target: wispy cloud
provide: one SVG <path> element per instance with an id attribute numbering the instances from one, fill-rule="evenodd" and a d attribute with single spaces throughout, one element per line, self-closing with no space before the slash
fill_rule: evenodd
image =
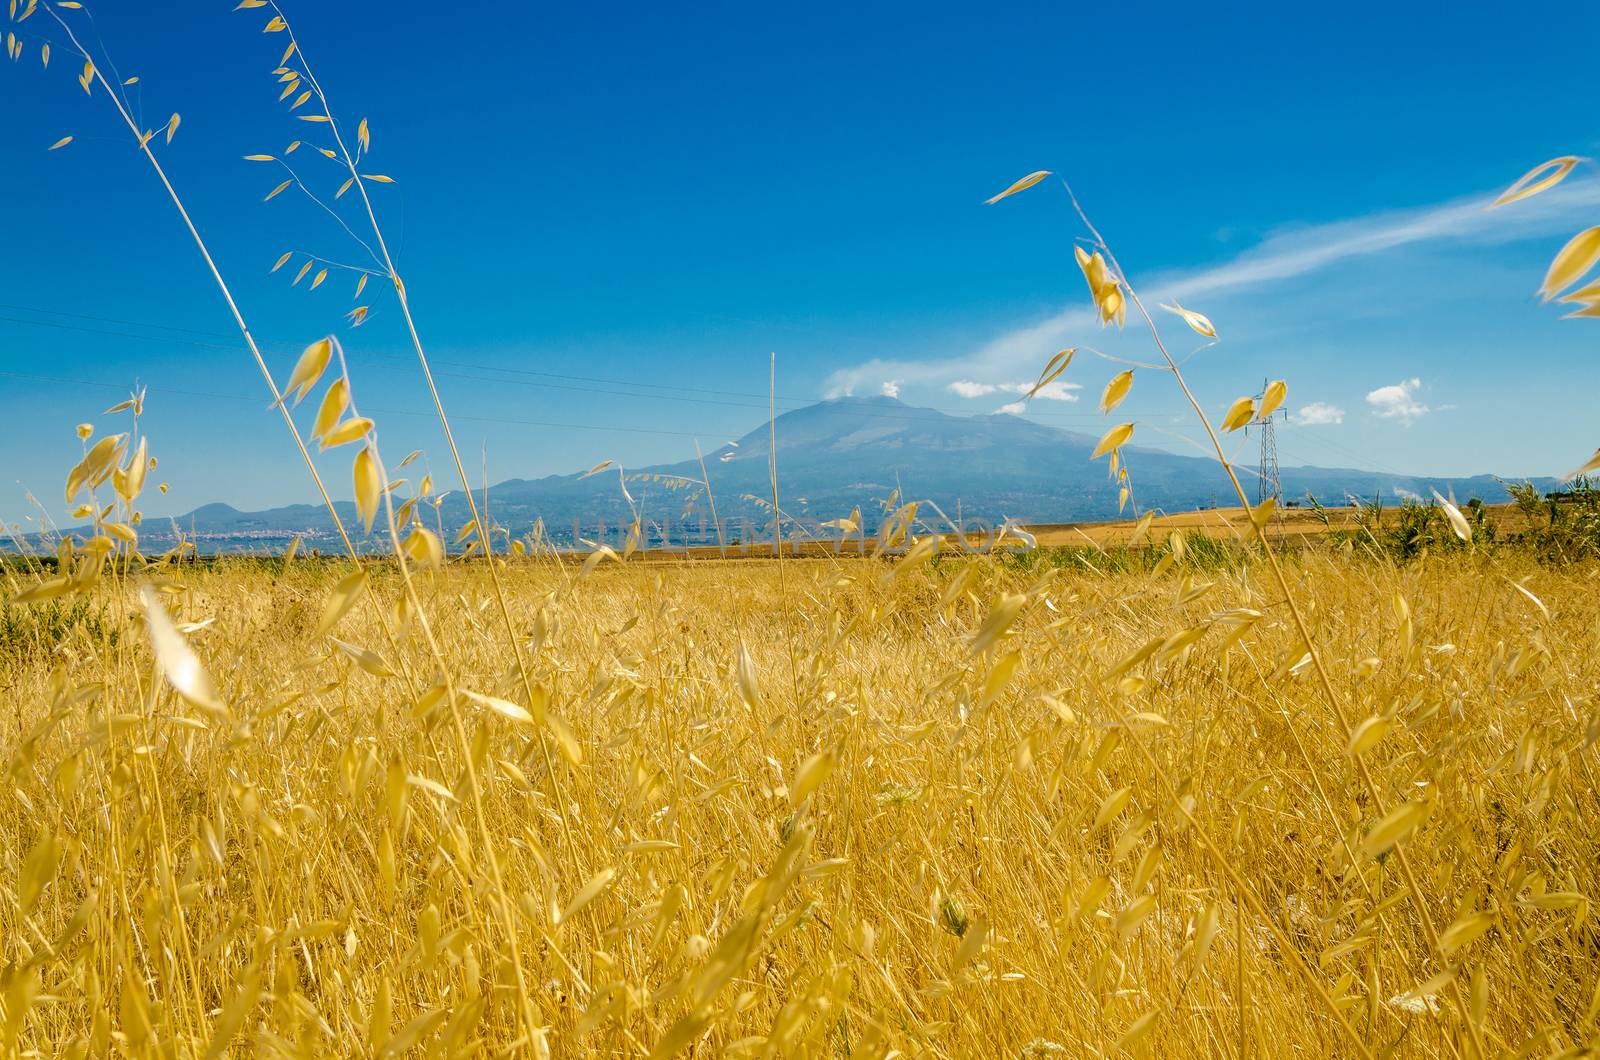
<path id="1" fill-rule="evenodd" d="M 1330 403 L 1320 402 L 1313 402 L 1302 407 L 1292 418 L 1295 424 L 1303 426 L 1333 425 L 1342 424 L 1346 414 L 1344 410 Z"/>
<path id="2" fill-rule="evenodd" d="M 1477 195 L 1425 208 L 1381 212 L 1359 218 L 1280 231 L 1230 261 L 1203 269 L 1167 272 L 1134 279 L 1145 302 L 1199 302 L 1304 276 L 1340 263 L 1419 244 L 1448 242 L 1497 245 L 1562 231 L 1600 204 L 1600 179 L 1573 181 L 1545 195 L 1499 210 L 1486 210 L 1493 194 Z M 1098 331 L 1096 313 L 1084 302 L 1004 333 L 964 356 L 925 361 L 879 359 L 833 373 L 829 381 L 830 394 L 846 393 L 875 379 L 893 376 L 908 384 L 946 386 L 952 382 L 1035 370 L 1052 352 Z"/>
<path id="3" fill-rule="evenodd" d="M 1012 393 L 1046 400 L 1074 402 L 1080 399 L 1073 391 L 1081 388 L 1081 384 L 1053 380 L 1035 389 L 1035 384 L 1027 382 L 997 383 L 985 383 L 962 379 L 953 381 L 944 388 L 962 398 L 974 399 L 999 393 Z"/>
<path id="4" fill-rule="evenodd" d="M 1376 388 L 1366 395 L 1366 400 L 1375 415 L 1381 418 L 1398 420 L 1406 425 L 1427 414 L 1431 408 L 1417 400 L 1416 395 L 1422 384 L 1420 378 L 1414 377 L 1396 384 Z"/>

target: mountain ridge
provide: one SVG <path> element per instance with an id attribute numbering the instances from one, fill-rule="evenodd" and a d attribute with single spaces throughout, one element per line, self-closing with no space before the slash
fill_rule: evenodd
<path id="1" fill-rule="evenodd" d="M 804 527 L 861 510 L 870 527 L 888 496 L 931 501 L 950 516 L 992 525 L 1008 518 L 1040 524 L 1107 519 L 1124 514 L 1106 460 L 1088 460 L 1098 438 L 1002 413 L 962 417 L 876 395 L 830 399 L 783 413 L 776 422 L 779 493 L 787 527 Z M 640 511 L 648 543 L 715 542 L 698 459 L 624 469 L 626 495 L 614 469 L 505 480 L 488 487 L 490 519 L 520 537 L 542 518 L 548 539 L 562 546 L 615 535 Z M 227 551 L 280 548 L 297 534 L 314 546 L 337 546 L 332 520 L 320 505 L 296 504 L 254 512 L 213 501 L 169 521 L 205 549 Z M 768 424 L 705 454 L 706 474 L 725 538 L 771 538 Z M 1494 476 L 1412 476 L 1350 468 L 1299 466 L 1280 468 L 1285 502 L 1303 501 L 1309 493 L 1326 503 L 1344 504 L 1346 497 L 1426 498 L 1432 490 L 1496 502 L 1508 497 Z M 1216 460 L 1131 444 L 1123 449 L 1135 507 L 1175 511 L 1226 505 L 1235 494 Z M 459 491 L 447 492 L 435 515 L 422 506 L 427 523 L 451 535 L 471 517 Z M 161 540 L 167 520 L 149 519 L 140 532 L 148 539 Z M 354 504 L 335 504 L 347 527 L 355 522 Z M 1548 488 L 1555 480 L 1533 479 Z"/>

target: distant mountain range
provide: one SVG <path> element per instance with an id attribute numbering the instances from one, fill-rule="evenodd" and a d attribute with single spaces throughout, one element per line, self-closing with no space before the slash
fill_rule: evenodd
<path id="1" fill-rule="evenodd" d="M 874 528 L 890 495 L 932 502 L 950 518 L 992 525 L 1010 517 L 1023 523 L 1053 523 L 1117 518 L 1119 488 L 1107 475 L 1107 461 L 1088 459 L 1099 438 L 1054 428 L 1013 415 L 955 416 L 884 397 L 833 399 L 785 413 L 776 420 L 779 493 L 787 527 L 794 529 L 846 516 L 859 507 L 869 528 Z M 596 473 L 507 480 L 489 489 L 490 520 L 520 537 L 542 518 L 549 539 L 562 546 L 583 539 L 616 542 L 632 516 L 616 468 Z M 250 512 L 210 503 L 171 521 L 148 519 L 141 532 L 149 550 L 177 527 L 204 551 L 277 551 L 298 533 L 305 547 L 333 548 L 338 543 L 325 508 L 303 504 Z M 1427 498 L 1434 489 L 1463 501 L 1475 497 L 1490 503 L 1509 499 L 1500 481 L 1489 475 L 1450 479 L 1398 475 L 1344 468 L 1282 467 L 1284 503 L 1303 502 L 1309 494 L 1333 506 L 1353 497 L 1396 503 L 1407 496 Z M 738 441 L 707 454 L 704 468 L 727 540 L 771 540 L 768 425 L 764 424 Z M 650 543 L 715 543 L 699 461 L 625 469 L 627 493 L 642 514 Z M 1124 450 L 1137 507 L 1179 511 L 1236 503 L 1232 489 L 1215 460 L 1132 446 Z M 457 490 L 446 496 L 436 518 L 450 536 L 471 518 L 464 498 Z M 336 505 L 347 526 L 356 522 L 353 504 Z M 1241 475 L 1253 500 L 1256 478 Z M 1534 479 L 1547 490 L 1555 480 Z M 436 516 L 424 506 L 430 526 Z"/>

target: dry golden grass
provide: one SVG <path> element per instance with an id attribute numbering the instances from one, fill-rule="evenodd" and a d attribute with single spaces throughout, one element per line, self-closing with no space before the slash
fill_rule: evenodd
<path id="1" fill-rule="evenodd" d="M 1207 572 L 1182 562 L 1161 575 L 1021 574 L 995 558 L 955 558 L 899 573 L 882 563 L 605 564 L 582 578 L 569 566 L 523 559 L 500 572 L 548 722 L 527 722 L 515 663 L 494 627 L 494 590 L 481 563 L 414 576 L 459 695 L 440 695 L 434 654 L 400 624 L 391 648 L 372 608 L 355 607 L 332 635 L 372 653 L 364 662 L 312 632 L 337 573 L 327 565 L 236 562 L 147 572 L 198 653 L 226 710 L 193 707 L 160 679 L 129 580 L 105 576 L 90 598 L 103 623 L 66 624 L 20 651 L 5 678 L 3 836 L 4 1048 L 40 1055 L 459 1055 L 547 1049 L 554 1054 L 928 1055 L 1351 1055 L 1440 1056 L 1557 1053 L 1595 1040 L 1600 947 L 1589 912 L 1600 874 L 1596 795 L 1598 572 L 1457 557 L 1397 568 L 1336 553 L 1309 553 L 1286 565 L 1346 710 L 1391 724 L 1363 754 L 1390 806 L 1421 800 L 1432 812 L 1403 842 L 1445 946 L 1432 949 L 1389 852 L 1369 836 L 1377 817 L 1258 559 Z M 1204 635 L 1127 666 L 1150 640 L 1193 628 Z M 400 580 L 379 568 L 368 594 L 389 608 Z M 1448 967 L 1464 987 L 1465 1021 L 1436 977 Z M 511 702 L 499 714 L 464 691 Z M 1505 579 L 1523 579 L 1550 616 Z"/>
<path id="2" fill-rule="evenodd" d="M 1067 573 L 996 555 L 930 559 L 938 541 L 917 535 L 916 505 L 888 503 L 877 538 L 900 559 L 619 563 L 604 549 L 575 567 L 481 516 L 372 197 L 369 123 L 343 124 L 276 0 L 238 5 L 273 41 L 272 93 L 338 173 L 338 191 L 302 181 L 283 153 L 246 156 L 332 215 L 366 256 L 355 267 L 303 256 L 291 282 L 349 271 L 395 298 L 473 520 L 455 540 L 477 559 L 448 561 L 431 477 L 412 490 L 383 459 L 336 340 L 313 341 L 288 375 L 273 371 L 160 159 L 181 120 L 141 129 L 77 3 L 13 8 L 19 26 L 38 10 L 83 91 L 109 104 L 163 187 L 229 309 L 350 556 L 350 563 L 230 561 L 203 567 L 139 554 L 139 503 L 152 462 L 132 396 L 132 429 L 89 442 L 64 491 L 69 512 L 93 529 L 3 575 L 0 835 L 9 858 L 0 893 L 0 1056 L 914 1055 L 1577 1056 L 1600 1047 L 1600 944 L 1590 914 L 1599 874 L 1595 564 L 1542 565 L 1493 548 L 1455 504 L 1437 498 L 1447 531 L 1398 567 L 1381 547 L 1276 551 L 1274 500 L 1252 507 L 1218 435 L 1270 416 L 1288 395 L 1281 379 L 1209 416 L 1107 243 L 1062 182 L 1086 232 L 1073 249 L 1103 325 L 1144 324 L 1156 357 L 1129 365 L 1101 395 L 1109 415 L 1143 378 L 1171 383 L 1191 406 L 1241 505 L 1238 547 L 1170 536 L 1152 573 L 1102 573 L 1088 552 Z M 304 438 L 356 449 L 349 474 L 363 533 L 377 526 L 389 558 L 362 557 Z M 1109 423 L 1095 454 L 1137 511 L 1125 450 L 1138 425 Z M 1594 265 L 1600 246 L 1585 234 L 1558 257 L 1557 295 Z M 1526 176 L 1507 199 L 1551 187 L 1574 163 L 1560 158 Z M 1218 329 L 1196 309 L 1162 306 L 1213 343 Z M 1035 391 L 1070 369 L 1071 348 L 1048 358 Z M 1040 169 L 988 200 L 996 204 L 1053 176 Z M 855 515 L 832 521 L 842 536 L 872 533 Z M 770 506 L 783 527 L 775 461 Z M 1175 517 L 1153 530 L 1203 530 Z"/>
<path id="3" fill-rule="evenodd" d="M 1392 526 L 1398 521 L 1402 510 L 1394 506 L 1381 514 L 1365 513 L 1347 506 L 1316 510 L 1305 508 L 1286 508 L 1275 511 L 1266 532 L 1273 542 L 1291 543 L 1325 539 L 1334 533 L 1357 534 L 1363 527 Z M 1244 543 L 1254 538 L 1249 510 L 1241 507 L 1163 513 L 1153 518 L 1143 533 L 1153 539 L 1163 538 L 1175 530 L 1188 534 L 1200 534 L 1218 541 Z M 1026 528 L 1040 546 L 1083 547 L 1112 547 L 1128 543 L 1139 528 L 1140 520 L 1125 520 L 1031 525 Z M 1527 529 L 1530 521 L 1512 504 L 1487 505 L 1488 518 L 1495 529 L 1503 533 L 1516 533 Z"/>

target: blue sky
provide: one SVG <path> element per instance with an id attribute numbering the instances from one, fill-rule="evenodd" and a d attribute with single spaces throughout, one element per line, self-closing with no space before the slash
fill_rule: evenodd
<path id="1" fill-rule="evenodd" d="M 1296 421 L 1280 434 L 1283 461 L 1433 474 L 1558 474 L 1580 463 L 1600 441 L 1592 410 L 1600 324 L 1564 321 L 1532 296 L 1549 258 L 1577 229 L 1600 222 L 1600 184 L 1589 170 L 1554 193 L 1486 215 L 1484 200 L 1547 157 L 1600 152 L 1590 71 L 1600 8 L 1466 5 L 1329 12 L 1303 4 L 1204 12 L 1194 5 L 1142 5 L 1135 14 L 1028 3 L 987 10 L 936 5 L 494 5 L 442 15 L 438 4 L 344 0 L 287 9 L 342 122 L 371 121 L 371 168 L 398 181 L 374 189 L 470 467 L 487 451 L 491 480 L 571 471 L 610 457 L 632 464 L 681 459 L 749 430 L 764 418 L 769 350 L 778 354 L 780 406 L 891 387 L 909 402 L 965 413 L 994 412 L 1060 345 L 1087 344 L 1117 356 L 1148 357 L 1145 338 L 1096 327 L 1070 249 L 1078 228 L 1059 187 L 1046 183 L 989 208 L 983 200 L 1035 168 L 1064 173 L 1151 303 L 1175 296 L 1213 319 L 1223 341 L 1189 362 L 1197 394 L 1216 411 L 1269 376 L 1287 378 Z M 255 508 L 314 496 L 253 365 L 175 213 L 103 98 L 84 96 L 64 47 L 41 13 L 22 26 L 23 59 L 0 65 L 0 200 L 7 204 L 0 268 L 0 519 L 26 518 L 29 489 L 60 519 L 60 484 L 79 451 L 72 425 L 95 417 L 136 382 L 149 386 L 146 425 L 171 493 L 147 505 L 157 515 L 215 500 Z M 377 419 L 388 456 L 423 447 L 443 482 L 443 449 L 398 314 L 374 283 L 367 325 L 345 330 L 354 279 L 337 273 L 314 293 L 266 270 L 288 249 L 353 261 L 363 252 L 328 217 L 290 191 L 265 204 L 276 171 L 240 157 L 315 137 L 278 102 L 274 68 L 284 41 L 226 3 L 150 5 L 88 0 L 97 30 L 147 127 L 183 115 L 174 143 L 157 147 L 281 378 L 304 343 L 335 329 L 347 343 L 359 404 Z M 1183 450 L 1198 433 L 1168 380 L 1142 372 L 1125 408 L 1148 443 Z M 1119 365 L 1082 355 L 1062 381 L 1076 385 L 1026 414 L 1098 435 L 1094 398 Z M 339 178 L 302 154 L 307 177 L 331 194 Z M 1174 317 L 1165 332 L 1186 353 L 1197 345 Z M 330 479 L 343 487 L 348 450 L 329 456 Z M 48 71 L 36 53 L 44 35 L 57 40 Z"/>

